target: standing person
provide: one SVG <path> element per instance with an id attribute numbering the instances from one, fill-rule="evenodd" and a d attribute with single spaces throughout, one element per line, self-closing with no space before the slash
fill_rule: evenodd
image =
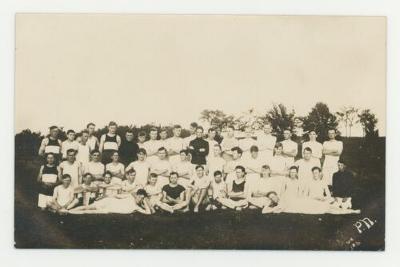
<path id="1" fill-rule="evenodd" d="M 149 134 L 150 139 L 144 143 L 144 149 L 146 150 L 147 154 L 147 159 L 151 165 L 158 157 L 157 155 L 158 153 L 158 149 L 161 147 L 160 144 L 159 140 L 157 140 L 158 136 L 158 130 L 155 128 L 151 128 Z"/>
<path id="2" fill-rule="evenodd" d="M 78 201 L 75 197 L 74 188 L 71 183 L 71 178 L 69 174 L 64 174 L 61 178 L 62 184 L 55 187 L 52 199 L 47 205 L 50 211 L 61 213 L 65 213 L 70 209 L 71 209 L 77 205 L 78 205 Z"/>
<path id="3" fill-rule="evenodd" d="M 139 148 L 141 148 L 145 149 L 146 136 L 146 132 L 142 131 L 141 130 L 138 134 L 138 141 L 137 146 L 138 144 Z"/>
<path id="4" fill-rule="evenodd" d="M 120 159 L 121 163 L 122 163 L 127 166 L 130 163 L 137 160 L 137 155 L 139 148 L 138 144 L 134 141 L 134 134 L 132 130 L 128 129 L 125 135 L 125 137 L 122 141 L 121 145 L 119 148 Z"/>
<path id="5" fill-rule="evenodd" d="M 247 182 L 250 186 L 251 185 L 260 177 L 261 171 L 261 167 L 266 164 L 262 161 L 262 160 L 259 155 L 259 151 L 257 146 L 253 145 L 250 149 L 250 156 L 246 158 L 243 158 L 242 165 L 246 170 L 246 176 Z"/>
<path id="6" fill-rule="evenodd" d="M 289 165 L 293 165 L 296 155 L 297 157 L 298 151 L 298 144 L 295 142 L 291 140 L 291 134 L 290 130 L 286 129 L 283 134 L 284 135 L 284 139 L 281 143 L 283 147 L 282 154 L 287 160 L 287 161 Z"/>
<path id="7" fill-rule="evenodd" d="M 169 183 L 169 178 L 171 170 L 171 165 L 168 159 L 168 157 L 167 150 L 163 147 L 162 147 L 158 149 L 158 158 L 151 163 L 151 167 L 150 169 L 151 173 L 153 173 L 157 174 L 158 178 L 158 186 L 161 188 L 165 185 Z"/>
<path id="8" fill-rule="evenodd" d="M 111 156 L 113 152 L 118 151 L 119 148 L 121 144 L 121 140 L 120 136 L 116 133 L 117 129 L 117 125 L 115 122 L 111 121 L 108 126 L 108 133 L 102 135 L 100 139 L 100 143 L 99 150 L 102 155 L 102 163 L 106 165 L 107 164 L 112 161 L 111 160 Z"/>
<path id="9" fill-rule="evenodd" d="M 329 140 L 324 142 L 323 145 L 323 154 L 325 157 L 323 165 L 323 178 L 326 182 L 328 185 L 332 185 L 332 179 L 333 173 L 337 172 L 338 170 L 338 161 L 343 150 L 343 144 L 342 142 L 335 139 L 336 137 L 336 131 L 335 129 L 331 129 L 329 130 L 328 131 L 328 138 Z"/>
<path id="10" fill-rule="evenodd" d="M 58 162 L 61 158 L 61 140 L 58 139 L 59 131 L 57 126 L 52 126 L 49 128 L 50 132 L 49 136 L 44 138 L 41 143 L 38 154 L 40 155 L 38 156 L 45 156 L 45 154 L 52 153 L 54 154 L 56 160 L 55 164 L 58 164 Z"/>
<path id="11" fill-rule="evenodd" d="M 274 182 L 278 185 L 275 191 L 279 196 L 282 191 L 283 184 L 288 173 L 288 169 L 291 167 L 288 164 L 286 157 L 284 157 L 282 153 L 283 149 L 283 145 L 279 142 L 277 142 L 274 149 L 274 155 L 270 162 L 271 176 L 271 178 L 275 180 Z"/>
<path id="12" fill-rule="evenodd" d="M 81 134 L 80 141 L 78 144 L 78 148 L 76 157 L 77 161 L 81 164 L 82 167 L 88 164 L 88 163 L 90 159 L 90 153 L 91 151 L 89 143 L 88 145 L 88 140 L 89 134 L 87 130 L 83 130 Z"/>
<path id="13" fill-rule="evenodd" d="M 172 171 L 177 173 L 178 175 L 178 183 L 187 189 L 188 189 L 190 181 L 193 175 L 193 170 L 194 170 L 193 166 L 188 159 L 188 151 L 186 150 L 181 150 L 180 153 L 180 160 L 173 165 L 172 166 Z"/>
<path id="14" fill-rule="evenodd" d="M 231 200 L 235 202 L 235 209 L 239 211 L 240 211 L 248 206 L 247 198 L 248 196 L 248 186 L 246 182 L 246 174 L 245 169 L 244 167 L 239 165 L 235 169 L 236 175 L 235 179 L 228 183 L 228 195 Z"/>
<path id="15" fill-rule="evenodd" d="M 227 129 L 227 134 L 224 138 L 221 143 L 222 152 L 222 156 L 226 161 L 230 161 L 233 160 L 233 155 L 232 148 L 240 146 L 238 141 L 235 137 L 234 131 L 235 131 L 233 126 L 228 126 Z"/>
<path id="16" fill-rule="evenodd" d="M 256 121 L 253 124 L 253 135 L 258 141 L 259 137 L 264 135 L 262 128 L 261 130 L 261 126 L 260 122 Z"/>
<path id="17" fill-rule="evenodd" d="M 308 134 L 309 138 L 309 141 L 303 143 L 302 146 L 302 152 L 307 147 L 311 148 L 312 152 L 312 157 L 318 159 L 320 162 L 322 157 L 322 152 L 323 148 L 322 144 L 317 141 L 317 137 L 318 137 L 315 130 L 311 130 Z"/>
<path id="18" fill-rule="evenodd" d="M 70 129 L 70 130 L 67 131 L 67 139 L 64 141 L 63 141 L 61 146 L 62 158 L 64 161 L 67 157 L 67 151 L 71 149 L 78 151 L 78 143 L 75 139 L 76 135 L 75 131 Z"/>
<path id="19" fill-rule="evenodd" d="M 189 136 L 185 138 L 184 139 L 184 149 L 188 149 L 189 146 L 191 141 L 195 139 L 196 137 L 196 129 L 198 128 L 198 124 L 196 122 L 192 122 L 190 125 L 189 132 L 190 130 L 190 136 Z"/>
<path id="20" fill-rule="evenodd" d="M 222 154 L 221 147 L 217 142 L 213 147 L 209 147 L 213 149 L 212 154 L 213 152 L 214 156 L 208 159 L 206 168 L 208 175 L 211 175 L 215 173 L 215 171 L 220 171 L 223 175 L 224 173 L 224 167 L 226 163 L 226 161 L 222 158 Z"/>
<path id="21" fill-rule="evenodd" d="M 253 145 L 257 144 L 256 143 L 252 136 L 254 135 L 250 126 L 247 126 L 245 129 L 245 136 L 244 138 L 239 140 L 239 147 L 242 149 L 243 153 L 243 158 L 247 158 L 250 157 L 250 149 Z"/>
<path id="22" fill-rule="evenodd" d="M 169 180 L 169 183 L 163 186 L 162 191 L 162 196 L 163 194 L 161 201 L 166 204 L 172 207 L 172 212 L 179 211 L 188 211 L 187 207 L 188 207 L 189 203 L 188 198 L 185 193 L 186 191 L 184 187 L 178 184 L 178 174 L 175 172 L 171 172 Z"/>
<path id="23" fill-rule="evenodd" d="M 299 187 L 300 195 L 303 195 L 313 177 L 312 170 L 315 167 L 321 167 L 320 162 L 317 158 L 312 158 L 312 152 L 311 148 L 307 147 L 306 147 L 303 152 L 304 158 L 297 161 L 296 161 L 294 165 L 298 168 L 298 175 Z"/>
<path id="24" fill-rule="evenodd" d="M 214 148 L 215 145 L 218 145 L 218 143 L 215 139 L 216 135 L 216 130 L 212 128 L 211 127 L 208 131 L 208 134 L 206 139 L 204 139 L 208 142 L 209 146 L 209 150 L 210 149 Z M 210 158 L 214 157 L 214 153 L 209 153 L 206 158 L 207 158 L 207 162 Z"/>
<path id="25" fill-rule="evenodd" d="M 107 171 L 111 172 L 113 179 L 119 183 L 120 185 L 122 182 L 123 177 L 124 179 L 125 173 L 125 168 L 123 164 L 119 162 L 119 154 L 116 150 L 111 156 L 111 162 L 106 165 L 106 171 Z"/>
<path id="26" fill-rule="evenodd" d="M 77 151 L 73 149 L 69 149 L 66 153 L 67 153 L 67 159 L 61 163 L 60 162 L 59 168 L 60 166 L 60 171 L 59 175 L 60 179 L 60 181 L 64 174 L 68 174 L 70 176 L 71 180 L 70 185 L 74 188 L 78 187 L 82 182 L 81 178 L 82 180 L 81 174 L 82 176 L 81 166 L 76 160 L 75 156 Z"/>
<path id="27" fill-rule="evenodd" d="M 352 209 L 352 196 L 354 177 L 353 173 L 347 170 L 345 163 L 341 158 L 338 162 L 338 171 L 333 174 L 332 189 L 332 195 L 334 198 L 337 205 L 342 208 L 347 209 Z"/>
<path id="28" fill-rule="evenodd" d="M 195 174 L 193 177 L 192 182 L 191 180 L 192 188 L 191 199 L 194 205 L 194 210 L 192 210 L 196 213 L 199 212 L 199 209 L 201 205 L 206 205 L 207 203 L 207 198 L 206 198 L 208 190 L 210 184 L 210 180 L 208 176 L 205 175 L 204 166 L 202 165 L 197 165 L 195 168 Z"/>
<path id="29" fill-rule="evenodd" d="M 91 151 L 98 149 L 99 145 L 99 141 L 97 137 L 94 135 L 95 131 L 95 124 L 91 122 L 89 124 L 88 122 L 86 129 L 88 133 L 88 138 L 87 142 L 89 146 Z"/>
<path id="30" fill-rule="evenodd" d="M 95 150 L 91 151 L 91 161 L 87 163 L 87 164 L 83 166 L 83 173 L 88 173 L 92 174 L 94 181 L 97 182 L 103 181 L 103 178 L 105 170 L 105 166 L 100 161 L 100 153 L 98 150 Z"/>
<path id="31" fill-rule="evenodd" d="M 146 150 L 142 148 L 140 148 L 137 155 L 138 156 L 138 160 L 131 163 L 126 167 L 125 172 L 129 172 L 133 168 L 136 172 L 136 183 L 144 187 L 147 183 L 150 170 L 150 164 L 146 159 Z"/>
<path id="32" fill-rule="evenodd" d="M 168 144 L 168 132 L 167 128 L 161 128 L 160 131 L 159 136 L 160 134 L 159 147 L 162 147 L 167 148 Z"/>
<path id="33" fill-rule="evenodd" d="M 184 148 L 184 140 L 181 136 L 182 129 L 180 125 L 174 125 L 173 130 L 173 136 L 167 140 L 166 149 L 167 147 L 170 162 L 173 165 L 179 162 L 181 157 L 180 156 L 181 152 Z"/>
<path id="34" fill-rule="evenodd" d="M 42 208 L 42 209 L 46 208 L 48 202 L 51 200 L 55 186 L 57 185 L 58 177 L 60 170 L 56 163 L 56 159 L 54 154 L 50 152 L 50 153 L 46 154 L 46 164 L 42 165 L 40 169 L 38 174 L 37 181 L 39 184 L 38 207 Z"/>
<path id="35" fill-rule="evenodd" d="M 264 125 L 263 130 L 263 134 L 259 134 L 257 137 L 257 142 L 256 142 L 259 149 L 259 156 L 262 160 L 265 163 L 269 163 L 273 156 L 273 153 L 276 142 L 276 137 L 271 134 L 272 130 L 272 127 L 270 123 L 268 123 Z"/>
<path id="36" fill-rule="evenodd" d="M 236 167 L 240 165 L 243 165 L 242 153 L 243 153 L 241 149 L 238 147 L 234 147 L 230 150 L 232 150 L 232 154 L 233 158 L 231 161 L 227 161 L 224 167 L 224 172 L 226 176 L 225 180 L 228 185 L 229 185 L 236 176 Z"/>
<path id="37" fill-rule="evenodd" d="M 216 140 L 218 144 L 222 144 L 221 143 L 223 139 L 223 137 L 221 133 L 221 128 L 219 126 L 215 125 L 211 128 L 214 128 L 216 132 L 216 134 L 214 138 L 215 142 Z"/>
<path id="38" fill-rule="evenodd" d="M 294 124 L 292 140 L 297 143 L 298 147 L 298 152 L 295 158 L 296 159 L 300 159 L 302 156 L 302 148 L 303 144 L 305 141 L 304 135 L 303 122 L 301 118 L 297 117 L 295 118 L 294 119 Z"/>
<path id="39" fill-rule="evenodd" d="M 205 166 L 207 163 L 206 158 L 209 153 L 209 143 L 205 140 L 203 138 L 203 134 L 204 130 L 200 125 L 196 130 L 196 138 L 189 143 L 189 150 L 192 156 L 192 158 L 191 163 L 195 165 L 201 165 Z"/>

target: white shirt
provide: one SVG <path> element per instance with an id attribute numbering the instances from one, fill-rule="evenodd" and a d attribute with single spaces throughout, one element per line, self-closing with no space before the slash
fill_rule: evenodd
<path id="1" fill-rule="evenodd" d="M 96 162 L 90 161 L 92 162 L 88 162 L 85 166 L 84 164 L 84 172 L 86 173 L 90 173 L 95 176 L 103 176 L 105 171 L 105 165 L 100 162 Z"/>
<path id="2" fill-rule="evenodd" d="M 168 151 L 173 151 L 174 153 L 179 155 L 180 152 L 183 148 L 184 150 L 184 142 L 183 138 L 177 137 L 176 138 L 175 136 L 168 139 L 167 140 L 166 147 Z"/>
<path id="3" fill-rule="evenodd" d="M 116 164 L 113 163 L 113 162 L 106 164 L 106 171 L 110 171 L 114 176 L 118 174 L 124 175 L 125 171 L 124 170 L 124 166 L 123 164 L 119 162 Z"/>
<path id="4" fill-rule="evenodd" d="M 334 150 L 338 151 L 341 155 L 343 148 L 343 144 L 341 141 L 333 140 L 329 140 L 331 141 L 325 141 L 323 144 L 323 148 L 325 149 Z M 340 157 L 340 156 L 325 155 L 324 166 L 334 166 L 336 167 L 338 161 Z"/>
<path id="5" fill-rule="evenodd" d="M 93 136 L 89 136 L 87 142 L 87 143 L 89 146 L 91 151 L 95 150 L 96 149 L 96 145 L 98 142 L 98 141 L 97 137 L 96 137 L 92 135 Z"/>
<path id="6" fill-rule="evenodd" d="M 244 151 L 242 152 L 247 152 L 249 153 L 251 146 L 256 145 L 256 141 L 252 138 L 251 137 L 247 137 L 243 139 L 241 139 L 238 141 L 239 147 Z"/>
<path id="7" fill-rule="evenodd" d="M 302 182 L 311 180 L 313 178 L 312 169 L 312 168 L 317 167 L 321 168 L 320 162 L 319 160 L 315 158 L 311 158 L 310 160 L 300 159 L 299 160 L 295 162 L 295 166 L 299 167 L 298 168 L 298 180 Z"/>
<path id="8" fill-rule="evenodd" d="M 205 175 L 200 178 L 195 174 L 192 179 L 191 185 L 192 184 L 198 189 L 206 189 L 210 184 L 210 177 Z"/>
<path id="9" fill-rule="evenodd" d="M 187 174 L 183 176 L 187 176 L 191 177 L 193 173 L 193 164 L 192 164 L 188 161 L 178 161 L 172 166 L 172 170 L 178 173 L 179 176 L 181 176 L 186 173 Z"/>
<path id="10" fill-rule="evenodd" d="M 282 156 L 273 156 L 269 164 L 270 168 L 271 171 L 280 172 L 284 172 L 288 170 L 289 166 L 288 162 L 286 158 Z M 282 175 L 277 175 L 280 176 Z"/>
<path id="11" fill-rule="evenodd" d="M 161 160 L 158 158 L 152 162 L 151 167 L 151 172 L 154 172 L 158 173 L 161 171 L 167 171 L 167 173 L 158 176 L 168 177 L 171 171 L 171 165 L 167 159 L 163 160 Z"/>
<path id="12" fill-rule="evenodd" d="M 62 142 L 61 150 L 63 158 L 66 158 L 67 156 L 67 151 L 70 149 L 74 149 L 76 152 L 78 149 L 79 142 L 78 144 L 78 142 L 74 140 L 75 141 L 69 141 L 68 139 Z"/>
<path id="13" fill-rule="evenodd" d="M 214 172 L 216 171 L 220 171 L 222 172 L 224 171 L 224 167 L 226 163 L 226 161 L 221 157 L 212 157 L 214 158 L 210 158 L 207 163 L 207 167 L 209 172 L 209 176 L 212 177 L 214 176 Z"/>
<path id="14" fill-rule="evenodd" d="M 304 148 L 308 147 L 311 148 L 312 152 L 312 156 L 315 158 L 321 159 L 322 157 L 322 153 L 323 145 L 320 143 L 316 141 L 307 141 L 302 144 L 302 151 L 304 151 Z"/>
<path id="15" fill-rule="evenodd" d="M 159 140 L 149 140 L 145 142 L 144 142 L 143 146 L 147 153 L 148 157 L 153 156 L 155 156 L 157 154 L 158 150 L 161 146 L 160 146 L 161 144 Z"/>
<path id="16" fill-rule="evenodd" d="M 297 156 L 298 150 L 298 144 L 295 142 L 291 140 L 285 140 L 281 142 L 283 146 L 283 150 L 284 152 L 288 152 L 294 150 L 297 152 L 295 153 Z M 291 156 L 287 156 L 287 157 L 293 159 L 294 161 L 294 155 L 293 157 Z"/>
<path id="17" fill-rule="evenodd" d="M 157 184 L 153 186 L 154 185 L 147 184 L 144 188 L 147 193 L 150 197 L 161 194 L 162 190 L 162 188 L 158 185 Z"/>
<path id="18" fill-rule="evenodd" d="M 76 160 L 82 164 L 82 165 L 86 165 L 89 162 L 90 158 L 90 147 L 88 143 L 87 142 L 84 146 L 82 143 L 79 143 L 78 146 L 78 152 L 76 156 Z"/>
<path id="19" fill-rule="evenodd" d="M 260 156 L 256 157 L 258 158 L 253 158 L 251 155 L 248 157 L 243 158 L 242 163 L 246 169 L 246 172 L 249 173 L 260 173 L 262 165 L 264 165 L 268 163 L 262 161 L 264 160 L 260 158 Z"/>
<path id="20" fill-rule="evenodd" d="M 66 188 L 62 185 L 59 185 L 54 188 L 53 197 L 53 199 L 55 202 L 56 200 L 59 205 L 64 206 L 74 198 L 74 187 L 71 185 Z"/>
<path id="21" fill-rule="evenodd" d="M 208 142 L 209 146 L 209 154 L 207 156 L 207 160 L 215 157 L 214 152 L 214 146 L 219 144 L 218 143 L 218 142 L 214 140 L 206 139 L 204 139 Z"/>
<path id="22" fill-rule="evenodd" d="M 308 188 L 308 196 L 311 198 L 323 198 L 325 190 L 329 190 L 327 185 L 325 181 L 323 180 L 319 180 L 311 179 L 313 180 L 309 181 Z"/>
<path id="23" fill-rule="evenodd" d="M 184 149 L 188 148 L 190 144 L 190 142 L 196 138 L 196 135 L 191 135 L 183 139 L 183 143 Z"/>
<path id="24" fill-rule="evenodd" d="M 139 189 L 144 187 L 143 186 L 136 183 L 134 180 L 132 184 L 129 180 L 125 180 L 121 182 L 122 191 L 127 192 L 135 192 Z"/>
<path id="25" fill-rule="evenodd" d="M 79 184 L 79 169 L 80 163 L 79 163 L 76 161 L 75 160 L 72 164 L 67 161 L 64 161 L 60 163 L 60 167 L 62 170 L 63 175 L 65 174 L 69 174 L 71 177 L 71 186 L 74 188 L 78 186 Z"/>
<path id="26" fill-rule="evenodd" d="M 149 172 L 150 167 L 150 163 L 145 160 L 143 161 L 138 160 L 129 164 L 129 165 L 126 169 L 128 170 L 133 168 L 136 172 L 136 178 L 135 182 L 140 185 L 145 186 L 147 183 Z"/>
<path id="27" fill-rule="evenodd" d="M 213 199 L 220 198 L 227 198 L 227 184 L 223 181 L 219 181 L 221 182 L 217 183 L 213 180 L 211 183 L 211 186 L 213 195 Z"/>
<path id="28" fill-rule="evenodd" d="M 261 135 L 257 137 L 257 141 L 256 143 L 258 147 L 260 152 L 264 151 L 268 152 L 268 156 L 272 157 L 273 155 L 273 150 L 275 146 L 276 142 L 276 137 L 271 135 L 261 134 L 263 135 Z"/>
<path id="29" fill-rule="evenodd" d="M 235 147 L 239 146 L 239 142 L 235 137 L 229 138 L 230 137 L 226 137 L 222 140 L 221 145 L 222 151 L 228 151 L 230 152 L 233 147 Z"/>
<path id="30" fill-rule="evenodd" d="M 279 194 L 281 190 L 282 184 L 281 180 L 274 178 L 270 177 L 266 178 L 262 178 L 260 177 L 254 181 L 252 185 L 249 186 L 250 195 L 257 192 L 263 193 L 265 194 L 269 192 L 274 191 L 278 194 Z"/>

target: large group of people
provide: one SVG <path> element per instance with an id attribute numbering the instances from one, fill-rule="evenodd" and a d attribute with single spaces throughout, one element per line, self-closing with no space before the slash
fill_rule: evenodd
<path id="1" fill-rule="evenodd" d="M 317 214 L 326 213 L 339 214 L 356 213 L 360 210 L 353 210 L 351 201 L 353 176 L 346 168 L 346 164 L 341 157 L 343 146 L 341 141 L 336 140 L 336 130 L 332 129 L 328 131 L 328 140 L 322 143 L 317 141 L 317 134 L 314 130 L 301 134 L 308 139 L 296 142 L 292 135 L 297 133 L 287 128 L 283 133 L 283 140 L 278 140 L 272 133 L 272 125 L 256 122 L 241 131 L 233 126 L 228 126 L 223 130 L 211 126 L 205 133 L 203 128 L 196 123 L 190 124 L 190 136 L 182 138 L 182 129 L 180 125 L 173 126 L 173 136 L 169 138 L 167 128 L 152 128 L 147 132 L 140 131 L 135 138 L 134 131 L 128 130 L 123 137 L 117 134 L 117 124 L 111 121 L 108 126 L 108 132 L 98 139 L 95 135 L 95 126 L 92 122 L 78 134 L 73 130 L 66 131 L 67 139 L 62 142 L 59 138 L 59 130 L 57 126 L 51 126 L 49 135 L 43 139 L 38 154 L 46 160 L 41 167 L 37 178 L 39 185 L 38 204 L 40 208 L 63 214 L 110 213 L 129 213 L 138 212 L 143 214 L 210 211 L 218 209 L 230 209 L 238 211 L 245 209 L 258 209 L 263 213 L 277 213 L 281 212 Z"/>

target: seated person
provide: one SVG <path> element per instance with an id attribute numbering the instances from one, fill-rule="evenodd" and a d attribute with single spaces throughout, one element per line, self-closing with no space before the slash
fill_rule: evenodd
<path id="1" fill-rule="evenodd" d="M 266 206 L 270 205 L 270 200 L 267 196 L 268 192 L 272 189 L 276 188 L 275 183 L 276 179 L 271 178 L 271 171 L 269 165 L 263 165 L 261 168 L 261 173 L 259 178 L 253 182 L 253 183 L 249 188 L 248 197 L 247 199 L 250 205 L 251 204 L 250 208 L 262 208 Z"/>
<path id="2" fill-rule="evenodd" d="M 178 173 L 174 172 L 171 172 L 169 180 L 169 184 L 163 186 L 162 191 L 162 197 L 161 201 L 166 204 L 167 204 L 172 207 L 172 211 L 188 211 L 188 203 L 185 192 L 186 192 L 185 188 L 182 185 L 178 184 Z"/>
<path id="3" fill-rule="evenodd" d="M 125 168 L 123 164 L 119 162 L 119 155 L 118 151 L 114 151 L 111 156 L 111 162 L 106 165 L 106 171 L 108 171 L 112 174 L 112 178 L 116 183 L 117 181 L 120 183 L 121 183 L 123 178 L 124 178 L 125 172 Z"/>
<path id="4" fill-rule="evenodd" d="M 91 161 L 84 165 L 83 168 L 84 173 L 91 173 L 96 183 L 99 183 L 104 180 L 105 166 L 101 163 L 100 159 L 101 159 L 100 153 L 98 150 L 95 150 L 91 151 Z"/>
<path id="5" fill-rule="evenodd" d="M 48 202 L 52 200 L 52 197 L 54 189 L 57 184 L 58 180 L 59 169 L 56 164 L 56 156 L 52 153 L 47 153 L 46 156 L 46 164 L 42 165 L 39 172 L 37 179 L 38 184 L 39 184 L 38 207 L 45 209 Z"/>
<path id="6" fill-rule="evenodd" d="M 292 166 L 289 170 L 289 174 L 287 178 L 285 178 L 283 186 L 282 198 L 286 198 L 295 199 L 301 197 L 300 182 L 299 184 L 298 175 L 298 169 L 296 166 Z"/>
<path id="7" fill-rule="evenodd" d="M 191 200 L 194 205 L 194 211 L 196 214 L 199 210 L 200 205 L 204 205 L 209 204 L 206 202 L 208 202 L 206 197 L 208 188 L 209 188 L 210 182 L 209 177 L 205 175 L 205 171 L 203 166 L 198 164 L 195 168 L 195 173 L 189 184 L 190 184 L 190 195 Z"/>
<path id="8" fill-rule="evenodd" d="M 338 162 L 338 171 L 333 174 L 332 194 L 335 200 L 336 204 L 340 207 L 347 209 L 352 209 L 352 204 L 351 200 L 353 185 L 354 176 L 353 173 L 347 170 L 345 162 L 341 158 Z"/>
<path id="9" fill-rule="evenodd" d="M 158 182 L 158 175 L 155 173 L 150 173 L 147 184 L 144 188 L 148 196 L 146 200 L 150 208 L 151 212 L 151 213 L 155 213 L 157 208 L 166 211 L 170 213 L 173 213 L 173 208 L 169 205 L 161 201 L 162 195 L 162 190 Z"/>
<path id="10" fill-rule="evenodd" d="M 130 193 L 135 192 L 139 189 L 144 187 L 140 184 L 135 183 L 136 173 L 135 169 L 130 169 L 126 172 L 125 177 L 126 175 L 126 180 L 123 181 L 121 185 L 122 193 Z"/>
<path id="11" fill-rule="evenodd" d="M 213 175 L 214 175 L 214 180 L 211 182 L 209 192 L 209 198 L 211 203 L 207 206 L 206 210 L 211 210 L 209 209 L 215 210 L 219 208 L 225 209 L 228 208 L 232 209 L 236 209 L 238 206 L 236 202 L 228 198 L 227 188 L 227 184 L 223 180 L 223 175 L 221 171 L 215 171 Z"/>
<path id="12" fill-rule="evenodd" d="M 245 169 L 244 167 L 239 165 L 235 168 L 236 176 L 228 185 L 228 193 L 229 199 L 230 199 L 235 202 L 236 206 L 236 210 L 240 211 L 244 208 L 247 208 L 248 204 L 247 197 L 248 187 L 246 184 L 246 174 Z"/>
<path id="13" fill-rule="evenodd" d="M 93 176 L 89 173 L 85 173 L 83 176 L 83 183 L 76 188 L 75 189 L 75 193 L 77 196 L 78 201 L 79 199 L 79 203 L 80 207 L 82 205 L 86 206 L 92 203 L 93 203 L 96 198 L 96 193 L 98 192 L 98 188 L 94 182 L 93 184 Z"/>
<path id="14" fill-rule="evenodd" d="M 78 205 L 78 201 L 75 197 L 74 190 L 74 188 L 71 183 L 71 176 L 68 174 L 64 174 L 61 179 L 62 179 L 62 184 L 55 187 L 53 195 L 53 198 L 47 205 L 50 211 L 61 213 L 65 213 L 70 209 L 71 209 L 77 205 Z"/>
<path id="15" fill-rule="evenodd" d="M 86 214 L 91 213 L 98 214 L 100 213 L 105 214 L 109 213 L 128 214 L 132 213 L 137 212 L 148 215 L 151 214 L 150 208 L 145 200 L 147 196 L 147 192 L 143 189 L 139 189 L 136 193 L 117 195 L 99 200 L 90 205 L 78 207 L 69 211 L 69 213 L 74 214 Z"/>
<path id="16" fill-rule="evenodd" d="M 306 187 L 305 196 L 306 196 L 313 199 L 323 201 L 330 201 L 332 200 L 330 191 L 326 182 L 326 179 L 322 179 L 322 177 L 321 168 L 317 167 L 313 167 L 312 170 L 313 175 L 313 179 L 310 181 Z"/>
<path id="17" fill-rule="evenodd" d="M 111 172 L 107 171 L 106 172 L 104 175 L 104 181 L 98 184 L 98 188 L 99 188 L 97 200 L 101 199 L 102 198 L 115 196 L 121 192 L 121 186 L 119 183 L 112 180 L 112 176 Z"/>

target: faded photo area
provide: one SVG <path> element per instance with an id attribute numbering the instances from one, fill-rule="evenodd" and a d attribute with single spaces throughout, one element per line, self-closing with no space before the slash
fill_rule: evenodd
<path id="1" fill-rule="evenodd" d="M 16 14 L 15 81 L 15 248 L 223 249 L 338 250 L 385 250 L 386 18 L 354 16 L 166 15 L 101 14 Z"/>

